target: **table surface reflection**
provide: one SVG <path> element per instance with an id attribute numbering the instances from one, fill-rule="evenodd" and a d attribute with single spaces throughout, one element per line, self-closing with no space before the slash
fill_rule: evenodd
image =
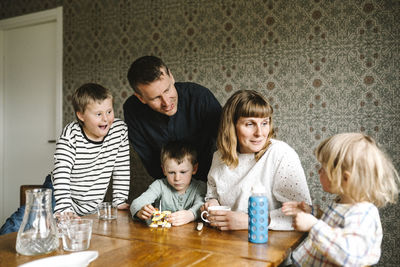
<path id="1" fill-rule="evenodd" d="M 195 222 L 181 226 L 168 228 L 150 228 L 144 223 L 132 219 L 129 211 L 118 211 L 118 219 L 110 221 L 97 220 L 97 215 L 89 215 L 84 217 L 93 219 L 93 230 L 91 244 L 89 249 L 99 251 L 99 257 L 88 266 L 97 266 L 134 266 L 213 266 L 278 266 L 288 255 L 291 249 L 297 247 L 304 237 L 304 233 L 293 231 L 269 231 L 268 244 L 255 244 L 248 242 L 248 236 L 247 231 L 220 231 L 205 225 L 201 231 L 197 231 Z M 0 266 L 16 266 L 40 258 L 71 253 L 62 250 L 61 241 L 60 248 L 46 255 L 28 256 L 18 255 L 15 250 L 16 233 L 0 236 Z"/>

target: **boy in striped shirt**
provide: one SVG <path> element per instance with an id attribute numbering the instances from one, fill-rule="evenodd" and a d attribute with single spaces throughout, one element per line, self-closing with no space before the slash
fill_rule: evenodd
<path id="1" fill-rule="evenodd" d="M 111 179 L 113 177 L 113 202 L 121 209 L 129 209 L 127 202 L 129 192 L 130 172 L 129 144 L 126 124 L 122 120 L 114 118 L 112 94 L 109 90 L 98 84 L 89 83 L 83 85 L 74 92 L 72 101 L 77 120 L 68 124 L 64 129 L 57 142 L 54 157 L 55 161 L 53 173 L 46 177 L 43 187 L 53 189 L 53 209 L 57 218 L 62 212 L 71 217 L 80 216 L 96 212 L 97 205 L 103 201 Z M 0 235 L 18 231 L 24 216 L 25 206 L 21 206 L 6 221 L 0 229 Z"/>
<path id="2" fill-rule="evenodd" d="M 57 142 L 54 157 L 54 168 L 52 178 L 54 189 L 54 195 L 56 204 L 54 208 L 56 215 L 61 212 L 70 212 L 80 216 L 95 212 L 98 204 L 103 201 L 112 176 L 113 202 L 120 209 L 126 209 L 130 206 L 126 203 L 129 193 L 130 171 L 129 145 L 126 124 L 121 120 L 114 117 L 112 93 L 99 84 L 89 83 L 83 85 L 76 90 L 72 97 L 73 106 L 77 119 L 66 126 Z"/>

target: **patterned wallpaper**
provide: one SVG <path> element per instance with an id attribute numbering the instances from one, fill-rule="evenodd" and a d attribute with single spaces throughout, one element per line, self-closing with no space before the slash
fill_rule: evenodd
<path id="1" fill-rule="evenodd" d="M 322 204 L 330 197 L 322 191 L 319 182 L 316 161 L 313 156 L 313 149 L 325 138 L 339 132 L 354 131 L 363 132 L 374 137 L 392 158 L 398 170 L 400 169 L 400 105 L 399 81 L 400 47 L 400 0 L 251 0 L 246 1 L 228 0 L 221 1 L 209 0 L 117 0 L 113 1 L 85 0 L 76 1 L 68 0 L 1 0 L 0 5 L 0 18 L 6 18 L 56 7 L 63 5 L 64 18 L 64 125 L 74 118 L 70 101 L 72 91 L 83 83 L 91 81 L 100 83 L 112 89 L 115 97 L 115 110 L 118 117 L 123 117 L 122 104 L 132 93 L 126 79 L 126 73 L 131 61 L 140 56 L 150 54 L 161 56 L 169 66 L 177 81 L 194 81 L 211 89 L 222 105 L 234 91 L 240 89 L 254 89 L 263 93 L 274 107 L 278 138 L 290 144 L 300 155 L 312 195 L 313 201 Z M 400 203 L 381 210 L 384 236 L 380 266 L 400 266 L 398 247 L 400 240 Z M 139 195 L 149 181 L 137 157 L 133 154 L 134 195 Z"/>

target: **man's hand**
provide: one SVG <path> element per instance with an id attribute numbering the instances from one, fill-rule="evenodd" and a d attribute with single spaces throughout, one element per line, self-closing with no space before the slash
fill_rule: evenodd
<path id="1" fill-rule="evenodd" d="M 168 215 L 167 220 L 169 222 L 174 226 L 178 226 L 186 224 L 194 220 L 194 216 L 192 212 L 189 210 L 181 210 Z"/>
<path id="2" fill-rule="evenodd" d="M 151 218 L 153 214 L 156 210 L 151 204 L 150 204 L 143 206 L 142 209 L 137 212 L 136 215 L 139 219 L 146 220 L 151 219 Z"/>

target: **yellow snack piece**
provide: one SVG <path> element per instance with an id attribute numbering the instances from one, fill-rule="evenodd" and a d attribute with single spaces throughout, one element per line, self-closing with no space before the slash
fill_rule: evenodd
<path id="1" fill-rule="evenodd" d="M 170 213 L 171 215 L 171 211 L 160 211 L 156 210 L 153 214 L 152 218 L 152 222 L 149 226 L 155 228 L 159 226 L 169 228 L 171 227 L 171 225 L 166 219 L 166 218 Z"/>

